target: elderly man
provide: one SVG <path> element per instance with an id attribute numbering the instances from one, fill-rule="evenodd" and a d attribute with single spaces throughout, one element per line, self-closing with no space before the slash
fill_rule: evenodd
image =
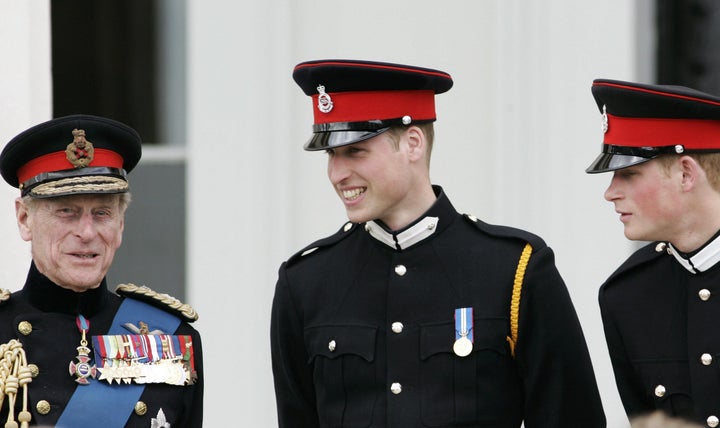
<path id="1" fill-rule="evenodd" d="M 22 192 L 15 202 L 17 222 L 21 238 L 31 243 L 32 260 L 26 281 L 21 290 L 11 294 L 5 290 L 0 298 L 0 337 L 2 356 L 0 378 L 5 386 L 1 416 L 12 426 L 33 424 L 62 427 L 199 427 L 202 423 L 203 376 L 200 336 L 188 323 L 198 318 L 192 308 L 167 295 L 130 284 L 119 285 L 115 294 L 108 290 L 106 274 L 122 241 L 125 211 L 130 200 L 127 175 L 137 164 L 141 155 L 141 139 L 133 129 L 119 122 L 97 116 L 75 115 L 47 121 L 24 131 L 9 142 L 0 155 L 0 172 L 5 180 Z"/>

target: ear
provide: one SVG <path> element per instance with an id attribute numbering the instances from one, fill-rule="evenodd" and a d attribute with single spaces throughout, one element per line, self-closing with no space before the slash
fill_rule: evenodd
<path id="1" fill-rule="evenodd" d="M 705 172 L 696 160 L 692 157 L 686 155 L 681 157 L 678 162 L 682 176 L 681 186 L 683 191 L 689 191 L 696 187 L 701 179 L 706 179 Z"/>
<path id="2" fill-rule="evenodd" d="M 405 133 L 405 137 L 407 141 L 409 159 L 412 161 L 418 161 L 424 159 L 426 150 L 426 138 L 422 130 L 416 126 L 410 126 Z"/>
<path id="3" fill-rule="evenodd" d="M 32 241 L 32 228 L 29 210 L 27 206 L 24 201 L 20 198 L 16 198 L 15 202 L 16 216 L 17 223 L 21 238 L 25 241 Z"/>

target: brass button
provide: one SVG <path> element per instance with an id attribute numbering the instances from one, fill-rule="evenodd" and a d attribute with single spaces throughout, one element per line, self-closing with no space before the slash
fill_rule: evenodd
<path id="1" fill-rule="evenodd" d="M 662 397 L 664 396 L 666 392 L 666 388 L 662 385 L 657 385 L 654 392 L 657 397 Z"/>
<path id="2" fill-rule="evenodd" d="M 393 322 L 391 326 L 392 331 L 397 334 L 401 333 L 403 331 L 404 325 L 400 322 Z"/>
<path id="3" fill-rule="evenodd" d="M 28 364 L 28 366 L 27 366 L 30 371 L 32 377 L 34 378 L 38 376 L 39 372 L 39 368 L 37 365 L 33 364 Z"/>
<path id="4" fill-rule="evenodd" d="M 36 407 L 37 412 L 42 415 L 46 415 L 50 412 L 51 408 L 51 406 L 49 402 L 45 400 L 41 400 L 37 402 Z"/>
<path id="5" fill-rule="evenodd" d="M 717 427 L 720 423 L 720 418 L 719 420 L 717 416 L 712 415 L 707 418 L 707 425 L 712 428 Z"/>
<path id="6" fill-rule="evenodd" d="M 712 364 L 713 360 L 713 359 L 712 355 L 708 353 L 705 353 L 701 355 L 701 363 L 706 366 Z"/>
<path id="7" fill-rule="evenodd" d="M 328 348 L 330 352 L 334 352 L 336 348 L 336 342 L 335 340 L 331 340 L 328 344 Z"/>
<path id="8" fill-rule="evenodd" d="M 18 331 L 22 334 L 26 336 L 30 334 L 32 331 L 32 325 L 30 322 L 26 321 L 21 321 L 18 325 Z"/>
<path id="9" fill-rule="evenodd" d="M 403 265 L 397 265 L 394 270 L 396 274 L 400 276 L 404 276 L 406 274 L 407 270 L 407 268 Z"/>
<path id="10" fill-rule="evenodd" d="M 711 297 L 711 293 L 709 290 L 705 289 L 701 289 L 698 293 L 699 298 L 703 301 L 707 301 Z"/>
<path id="11" fill-rule="evenodd" d="M 145 415 L 147 411 L 147 406 L 143 401 L 139 401 L 135 404 L 134 409 L 134 411 L 136 415 L 141 416 Z"/>
<path id="12" fill-rule="evenodd" d="M 402 391 L 402 386 L 400 383 L 394 382 L 396 383 L 392 383 L 390 389 L 393 394 L 397 395 L 401 393 Z"/>

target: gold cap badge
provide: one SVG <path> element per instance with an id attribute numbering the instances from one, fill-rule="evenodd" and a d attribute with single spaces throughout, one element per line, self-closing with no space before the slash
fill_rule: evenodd
<path id="1" fill-rule="evenodd" d="M 75 129 L 72 131 L 73 137 L 73 141 L 67 145 L 66 152 L 67 160 L 76 168 L 83 168 L 88 166 L 92 162 L 94 155 L 94 148 L 91 142 L 86 140 L 85 131 L 81 129 Z"/>

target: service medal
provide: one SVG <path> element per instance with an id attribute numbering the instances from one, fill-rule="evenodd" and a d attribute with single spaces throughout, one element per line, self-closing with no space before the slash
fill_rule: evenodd
<path id="1" fill-rule="evenodd" d="M 474 339 L 473 334 L 473 309 L 471 308 L 459 308 L 455 309 L 455 340 L 453 348 L 454 353 L 460 357 L 466 357 L 472 352 Z"/>

